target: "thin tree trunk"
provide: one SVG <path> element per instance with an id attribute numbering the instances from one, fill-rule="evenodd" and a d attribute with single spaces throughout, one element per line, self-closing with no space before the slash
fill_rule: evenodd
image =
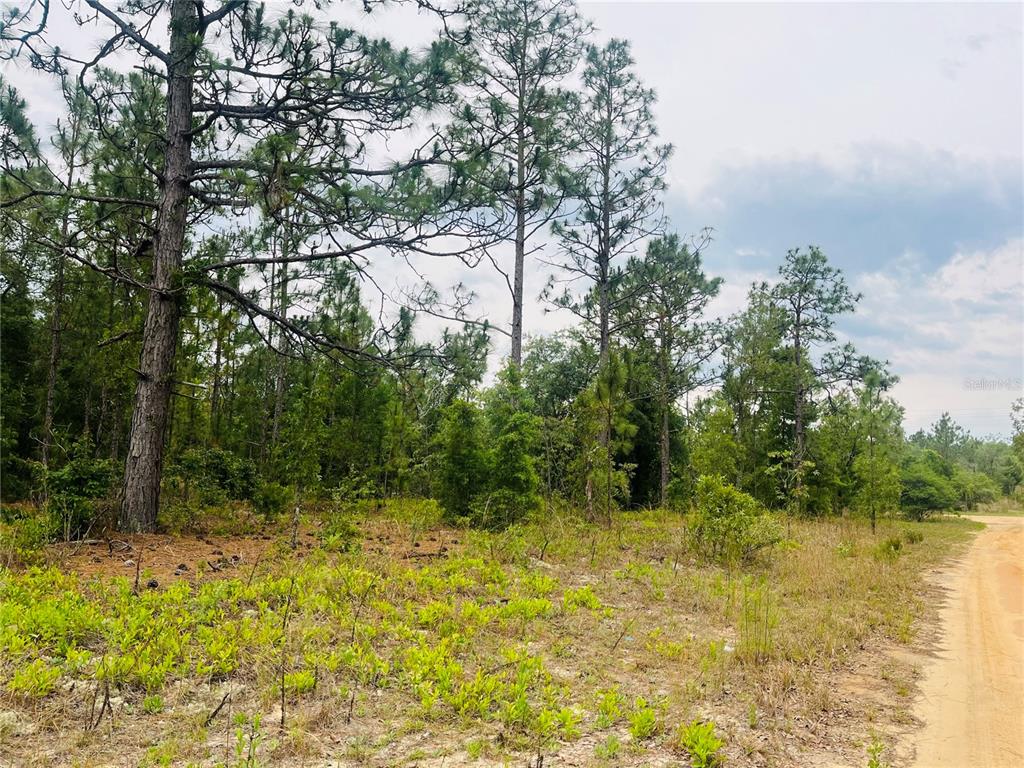
<path id="1" fill-rule="evenodd" d="M 112 422 L 111 435 L 109 449 L 109 459 L 115 462 L 118 460 L 121 437 L 123 431 L 124 417 L 121 404 L 115 397 L 111 402 L 112 412 Z"/>
<path id="2" fill-rule="evenodd" d="M 280 338 L 280 345 L 282 354 L 278 355 L 276 370 L 275 393 L 271 441 L 275 449 L 279 441 L 281 419 L 283 411 L 286 379 L 286 359 L 284 355 L 288 345 L 288 336 L 282 331 Z M 281 283 L 278 312 L 282 318 L 286 318 L 288 310 L 288 264 L 286 260 L 281 266 Z M 291 235 L 290 228 L 286 223 L 285 228 L 285 240 L 282 250 L 286 258 L 290 250 L 290 241 Z"/>
<path id="3" fill-rule="evenodd" d="M 61 241 L 57 250 L 51 292 L 53 304 L 50 327 L 50 345 L 47 374 L 41 455 L 41 462 L 46 469 L 49 464 L 52 438 L 57 378 L 60 361 L 65 281 L 65 258 L 64 251 L 68 237 L 70 222 L 70 202 L 66 201 L 62 215 L 61 228 Z M 70 140 L 67 188 L 70 193 L 74 185 L 77 158 L 79 147 L 81 116 L 76 109 L 73 114 Z"/>
<path id="4" fill-rule="evenodd" d="M 606 519 L 610 527 L 611 520 L 611 491 L 610 487 L 612 458 L 611 439 L 611 410 L 613 406 L 613 393 L 611 383 L 611 377 L 608 367 L 610 363 L 610 324 L 611 302 L 610 267 L 611 252 L 610 235 L 611 230 L 610 215 L 610 155 L 612 139 L 612 126 L 610 120 L 611 101 L 609 98 L 608 111 L 608 122 L 606 127 L 603 166 L 602 205 L 598 251 L 599 339 L 599 375 L 609 376 L 608 395 L 608 418 L 604 420 L 599 435 L 599 443 L 604 450 L 607 471 L 608 499 Z M 590 503 L 588 486 L 588 507 Z"/>
<path id="5" fill-rule="evenodd" d="M 606 107 L 604 143 L 602 161 L 602 203 L 598 255 L 599 286 L 599 323 L 600 338 L 599 342 L 600 362 L 602 368 L 609 362 L 610 352 L 611 274 L 611 202 L 610 198 L 611 178 L 611 149 L 614 140 L 612 114 L 612 100 L 609 96 Z"/>
<path id="6" fill-rule="evenodd" d="M 606 444 L 606 505 L 605 512 L 606 524 L 610 529 L 612 522 L 612 500 L 613 496 L 612 489 L 613 465 L 613 459 L 610 442 L 610 437 L 612 429 L 613 407 L 613 401 L 611 395 L 611 389 L 609 386 L 609 397 L 605 427 L 605 433 L 608 437 L 608 441 Z"/>
<path id="7" fill-rule="evenodd" d="M 667 506 L 668 487 L 670 475 L 670 412 L 671 406 L 669 357 L 671 353 L 672 337 L 670 329 L 666 328 L 662 333 L 659 365 L 661 422 L 660 429 L 660 501 L 663 508 Z"/>
<path id="8" fill-rule="evenodd" d="M 876 487 L 875 483 L 876 475 L 875 453 L 874 404 L 869 395 L 869 458 L 870 480 L 870 506 L 871 528 L 873 536 L 876 531 Z"/>
<path id="9" fill-rule="evenodd" d="M 269 347 L 261 358 L 258 368 L 258 379 L 261 383 L 262 394 L 266 404 L 261 410 L 260 416 L 259 453 L 259 464 L 265 468 L 268 460 L 270 442 L 268 435 L 268 430 L 273 431 L 273 409 L 271 405 L 268 378 L 264 376 L 263 365 L 265 359 L 270 366 L 269 358 L 274 356 L 274 341 L 277 327 L 273 325 L 269 328 L 267 338 L 269 343 Z M 269 296 L 270 311 L 275 312 L 277 295 L 276 285 L 277 281 L 277 265 L 275 261 L 270 267 Z M 271 253 L 277 258 L 276 239 Z"/>
<path id="10" fill-rule="evenodd" d="M 525 87 L 521 82 L 518 103 L 517 130 L 517 165 L 515 256 L 513 283 L 513 306 L 511 336 L 511 362 L 517 368 L 521 367 L 522 361 L 524 269 L 525 257 L 526 222 L 525 185 L 525 112 L 523 91 Z"/>
<path id="11" fill-rule="evenodd" d="M 177 283 L 180 275 L 186 223 L 191 158 L 192 98 L 194 63 L 196 48 L 194 37 L 198 32 L 197 5 L 189 0 L 173 0 L 171 5 L 170 36 L 170 59 L 168 65 L 166 153 L 156 220 L 152 284 L 146 317 L 120 506 L 120 527 L 128 531 L 152 531 L 156 524 L 174 365 L 181 317 Z"/>
<path id="12" fill-rule="evenodd" d="M 794 329 L 794 358 L 796 381 L 796 391 L 794 409 L 794 443 L 793 464 L 795 476 L 794 481 L 794 488 L 796 500 L 796 512 L 801 515 L 803 511 L 803 467 L 804 445 L 804 394 L 801 352 L 801 332 L 800 317 L 797 313 Z"/>
<path id="13" fill-rule="evenodd" d="M 211 396 L 211 419 L 212 433 L 215 443 L 219 444 L 221 433 L 222 363 L 223 332 L 224 328 L 223 317 L 223 298 L 219 296 L 216 317 L 215 346 L 213 380 Z"/>
<path id="14" fill-rule="evenodd" d="M 56 384 L 59 365 L 64 286 L 64 255 L 62 250 L 57 254 L 54 277 L 51 286 L 53 301 L 53 309 L 51 313 L 50 340 L 50 347 L 48 363 L 41 455 L 41 462 L 46 469 L 49 465 L 52 437 Z M 66 235 L 66 222 L 64 236 Z"/>

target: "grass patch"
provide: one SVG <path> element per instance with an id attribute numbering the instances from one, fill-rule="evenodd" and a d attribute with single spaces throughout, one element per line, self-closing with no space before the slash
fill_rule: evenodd
<path id="1" fill-rule="evenodd" d="M 287 531 L 259 562 L 212 570 L 189 562 L 179 576 L 149 590 L 132 575 L 82 574 L 50 565 L 51 553 L 38 550 L 22 564 L 0 568 L 0 681 L 16 716 L 34 728 L 0 730 L 0 755 L 30 766 L 43 745 L 57 744 L 64 763 L 162 760 L 152 744 L 173 744 L 175 763 L 206 765 L 210 739 L 229 746 L 231 764 L 267 764 L 294 754 L 311 763 L 341 754 L 356 762 L 384 753 L 403 761 L 415 755 L 465 754 L 471 759 L 514 761 L 558 754 L 586 736 L 596 765 L 633 750 L 670 759 L 682 750 L 707 766 L 729 753 L 733 733 L 757 730 L 765 754 L 785 755 L 795 713 L 825 712 L 835 705 L 826 677 L 871 641 L 904 639 L 923 609 L 920 574 L 959 547 L 981 525 L 961 519 L 881 524 L 875 537 L 861 521 L 791 521 L 785 545 L 745 565 L 707 562 L 688 553 L 685 520 L 662 511 L 616 516 L 610 528 L 591 526 L 564 509 L 497 534 L 444 528 L 432 506 L 405 501 L 353 516 L 349 547 L 304 528 L 294 551 Z M 902 696 L 909 677 L 893 669 L 889 681 Z M 897 557 L 875 556 L 890 541 L 901 542 Z M 675 733 L 666 723 L 690 723 Z"/>

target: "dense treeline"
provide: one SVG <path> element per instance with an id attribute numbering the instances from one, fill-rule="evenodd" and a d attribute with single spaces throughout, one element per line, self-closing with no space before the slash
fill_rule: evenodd
<path id="1" fill-rule="evenodd" d="M 1024 475 L 1024 424 L 1011 445 L 970 437 L 945 414 L 930 430 L 904 438 L 901 407 L 887 395 L 895 375 L 839 338 L 834 324 L 860 300 L 818 247 L 793 249 L 780 264 L 777 281 L 751 286 L 745 309 L 724 321 L 706 313 L 722 282 L 703 264 L 712 238 L 674 235 L 660 208 L 671 147 L 657 144 L 653 93 L 637 80 L 627 42 L 589 43 L 589 26 L 569 0 L 491 0 L 466 9 L 422 9 L 444 22 L 439 40 L 419 55 L 364 37 L 311 8 L 274 15 L 259 5 L 230 0 L 209 11 L 185 0 L 142 5 L 87 3 L 111 35 L 97 59 L 84 65 L 49 44 L 36 5 L 3 21 L 4 53 L 50 73 L 65 94 L 67 110 L 45 141 L 27 119 L 24 96 L 2 83 L 2 425 L 2 498 L 44 502 L 66 537 L 83 533 L 101 517 L 132 530 L 179 521 L 204 508 L 241 500 L 270 517 L 306 499 L 434 496 L 452 518 L 498 528 L 562 498 L 602 521 L 617 507 L 755 504 L 807 515 L 854 513 L 870 516 L 966 508 L 1018 490 Z M 453 259 L 493 274 L 509 291 L 509 310 L 488 307 L 484 318 L 463 289 L 447 294 L 428 285 L 399 297 L 381 297 L 373 266 L 392 257 Z M 542 257 L 553 273 L 542 298 L 579 319 L 575 327 L 551 336 L 531 336 L 523 320 L 525 264 Z M 488 377 L 487 354 L 498 336 L 507 337 L 512 352 L 501 370 Z M 421 331 L 423 314 L 452 321 L 440 341 Z M 143 64 L 130 70 L 109 55 L 123 48 Z M 405 157 L 381 156 L 390 140 L 412 147 Z"/>

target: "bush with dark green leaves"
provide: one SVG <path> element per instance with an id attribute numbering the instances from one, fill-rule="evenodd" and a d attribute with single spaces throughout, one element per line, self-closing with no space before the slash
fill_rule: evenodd
<path id="1" fill-rule="evenodd" d="M 118 474 L 118 468 L 112 460 L 95 458 L 95 450 L 92 441 L 87 438 L 82 438 L 73 444 L 64 462 L 56 468 L 40 469 L 42 484 L 45 490 L 46 508 L 55 534 L 65 540 L 71 540 L 85 535 L 97 522 L 110 523 L 114 520 L 98 521 L 104 512 L 113 512 L 113 503 L 104 504 L 104 499 L 109 500 Z"/>
<path id="2" fill-rule="evenodd" d="M 750 561 L 760 551 L 782 540 L 782 528 L 757 500 L 726 482 L 719 476 L 700 476 L 695 487 L 693 506 L 688 518 L 688 528 L 692 546 L 699 555 L 709 560 L 726 561 Z"/>
<path id="3" fill-rule="evenodd" d="M 477 406 L 464 400 L 456 400 L 445 410 L 438 439 L 439 447 L 436 477 L 436 496 L 450 522 L 457 522 L 471 519 L 475 503 L 485 486 L 488 466 L 487 455 L 483 442 L 480 413 Z"/>
<path id="4" fill-rule="evenodd" d="M 446 409 L 438 436 L 438 462 L 436 474 L 436 494 L 448 521 L 466 523 L 480 528 L 503 529 L 522 519 L 540 506 L 539 481 L 534 455 L 538 452 L 539 434 L 539 418 L 523 410 L 514 398 L 492 396 L 488 402 L 486 411 L 467 401 L 457 400 Z M 494 389 L 506 386 L 513 391 L 504 381 Z"/>
<path id="5" fill-rule="evenodd" d="M 258 474 L 255 464 L 251 461 L 219 448 L 193 448 L 184 451 L 170 469 L 169 478 L 176 486 L 186 503 L 197 503 L 201 505 L 220 504 L 228 500 L 251 500 L 258 487 Z"/>
<path id="6" fill-rule="evenodd" d="M 294 495 L 291 488 L 275 482 L 264 482 L 259 485 L 252 497 L 253 509 L 267 520 L 274 520 L 285 512 Z"/>
<path id="7" fill-rule="evenodd" d="M 921 520 L 934 512 L 952 509 L 957 502 L 957 493 L 951 480 L 952 469 L 936 452 L 929 450 L 921 450 L 909 455 L 901 468 L 901 488 L 900 505 L 907 517 L 916 520 Z"/>
<path id="8" fill-rule="evenodd" d="M 539 438 L 538 419 L 533 415 L 521 412 L 513 415 L 504 422 L 501 432 L 496 436 L 489 458 L 490 472 L 488 493 L 476 506 L 473 517 L 476 525 L 489 528 L 506 528 L 540 507 L 541 499 L 538 491 L 540 483 L 533 458 Z"/>
<path id="9" fill-rule="evenodd" d="M 994 481 L 984 473 L 974 471 L 958 466 L 954 468 L 951 480 L 957 499 L 956 505 L 959 509 L 968 511 L 973 510 L 980 504 L 991 503 L 999 497 L 1000 492 Z"/>

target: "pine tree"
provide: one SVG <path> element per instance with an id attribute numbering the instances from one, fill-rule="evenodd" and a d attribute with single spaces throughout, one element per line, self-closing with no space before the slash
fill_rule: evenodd
<path id="1" fill-rule="evenodd" d="M 591 45 L 587 50 L 582 93 L 571 104 L 566 119 L 573 132 L 573 162 L 566 181 L 568 195 L 575 207 L 565 219 L 554 222 L 553 230 L 559 240 L 561 252 L 553 263 L 565 277 L 552 277 L 544 294 L 558 306 L 572 311 L 594 331 L 602 367 L 608 362 L 613 336 L 619 330 L 612 325 L 617 304 L 626 299 L 615 292 L 623 274 L 620 259 L 632 253 L 639 242 L 660 232 L 663 226 L 660 195 L 665 186 L 663 177 L 672 146 L 654 144 L 657 134 L 653 114 L 655 93 L 642 85 L 632 68 L 633 62 L 627 41 L 614 39 L 601 48 Z M 556 284 L 583 281 L 583 295 L 574 294 L 568 287 L 558 294 Z"/>
<path id="2" fill-rule="evenodd" d="M 384 358 L 383 336 L 371 347 L 353 348 L 291 320 L 260 295 L 219 277 L 236 267 L 251 271 L 285 263 L 302 264 L 309 279 L 318 279 L 321 265 L 344 260 L 363 270 L 372 250 L 429 251 L 433 242 L 453 233 L 472 235 L 476 220 L 463 213 L 477 203 L 464 197 L 459 164 L 439 132 L 402 161 L 369 166 L 368 143 L 407 130 L 431 110 L 453 101 L 456 72 L 453 42 L 441 39 L 420 57 L 336 24 L 322 24 L 322 12 L 303 14 L 291 9 L 272 17 L 265 4 L 226 0 L 211 8 L 185 0 L 149 5 L 110 5 L 100 0 L 88 0 L 89 12 L 74 17 L 79 24 L 95 24 L 104 34 L 97 57 L 84 67 L 47 42 L 48 26 L 34 17 L 48 6 L 35 4 L 7 20 L 3 32 L 34 65 L 61 74 L 80 68 L 79 82 L 93 105 L 94 132 L 112 134 L 129 119 L 143 126 L 118 148 L 134 157 L 152 152 L 156 159 L 126 167 L 131 193 L 108 195 L 63 193 L 72 199 L 119 204 L 152 228 L 146 246 L 152 270 L 140 281 L 116 263 L 108 266 L 83 256 L 90 267 L 146 293 L 147 305 L 120 506 L 120 525 L 127 530 L 150 530 L 155 526 L 167 430 L 171 423 L 176 361 L 185 304 L 191 287 L 210 291 L 239 308 L 266 335 L 267 327 L 340 360 Z M 246 229 L 249 214 L 275 220 L 284 209 L 300 209 L 308 224 L 295 238 L 302 245 L 293 253 L 275 256 L 259 243 L 247 253 L 236 247 L 226 258 L 202 258 L 203 224 L 216 219 L 223 230 Z M 147 103 L 117 83 L 115 52 L 129 51 L 131 66 L 155 88 Z M 51 194 L 23 177 L 24 195 Z"/>

